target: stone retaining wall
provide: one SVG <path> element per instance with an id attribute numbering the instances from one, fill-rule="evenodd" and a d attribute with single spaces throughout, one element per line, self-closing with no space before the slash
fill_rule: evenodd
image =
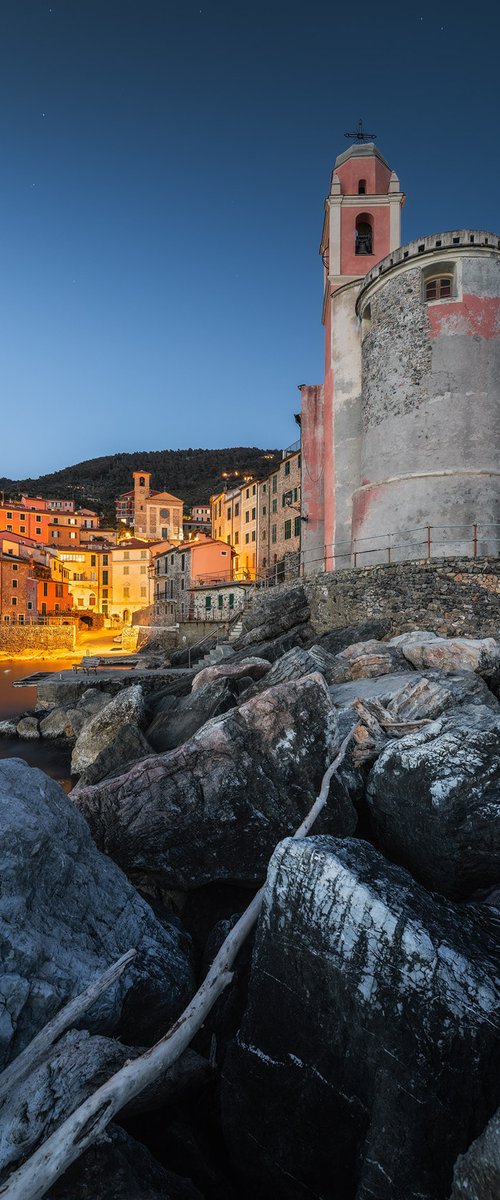
<path id="1" fill-rule="evenodd" d="M 11 625 L 1 624 L 0 629 L 0 652 L 13 657 L 27 653 L 62 652 L 73 652 L 76 644 L 76 630 L 74 624 L 55 626 L 31 625 Z"/>
<path id="2" fill-rule="evenodd" d="M 500 558 L 475 559 L 446 558 L 428 562 L 410 562 L 318 574 L 302 580 L 311 609 L 311 621 L 318 632 L 360 623 L 370 618 L 390 618 L 393 634 L 417 628 L 426 628 L 442 634 L 459 634 L 499 637 L 500 633 Z"/>

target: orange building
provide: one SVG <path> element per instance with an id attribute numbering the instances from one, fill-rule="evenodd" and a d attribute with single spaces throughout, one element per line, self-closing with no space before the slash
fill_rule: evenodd
<path id="1" fill-rule="evenodd" d="M 198 541 L 185 543 L 181 546 L 156 556 L 154 567 L 154 595 L 153 604 L 156 617 L 174 621 L 194 619 L 194 590 L 197 588 L 231 581 L 233 576 L 232 562 L 235 552 L 227 543 L 201 535 Z"/>
<path id="2" fill-rule="evenodd" d="M 67 514 L 55 515 L 51 512 L 44 509 L 27 508 L 21 504 L 17 505 L 2 503 L 0 507 L 0 530 L 17 534 L 33 539 L 37 544 L 52 545 L 56 547 L 64 545 L 73 547 L 80 545 L 80 532 L 81 518 L 75 515 Z"/>

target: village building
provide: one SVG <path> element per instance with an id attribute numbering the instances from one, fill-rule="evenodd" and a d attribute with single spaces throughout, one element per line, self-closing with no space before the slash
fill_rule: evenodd
<path id="1" fill-rule="evenodd" d="M 20 557 L 13 554 L 0 552 L 0 618 L 3 623 L 17 623 L 22 624 L 33 619 L 36 614 L 37 606 L 37 585 L 32 560 Z"/>
<path id="2" fill-rule="evenodd" d="M 106 598 L 105 614 L 126 624 L 131 624 L 133 613 L 148 606 L 150 602 L 150 564 L 154 543 L 132 537 L 122 541 L 116 546 L 111 548 L 108 556 L 112 574 L 112 590 Z"/>
<path id="3" fill-rule="evenodd" d="M 183 501 L 167 492 L 152 492 L 150 486 L 151 474 L 147 472 L 135 471 L 133 475 L 134 481 L 134 533 L 136 537 L 143 537 L 174 542 L 180 542 L 183 538 Z"/>
<path id="4" fill-rule="evenodd" d="M 489 231 L 466 229 L 438 232 L 401 246 L 400 217 L 404 197 L 397 177 L 373 142 L 366 142 L 361 131 L 356 142 L 337 158 L 331 178 L 320 249 L 324 265 L 325 376 L 322 384 L 301 387 L 302 481 L 303 526 L 301 555 L 303 572 L 447 554 L 498 554 L 500 544 L 500 426 L 498 404 L 500 385 L 500 236 Z"/>
<path id="5" fill-rule="evenodd" d="M 155 556 L 153 576 L 154 593 L 152 599 L 154 619 L 158 623 L 173 623 L 196 619 L 201 605 L 207 611 L 212 611 L 211 602 L 207 603 L 207 597 L 212 595 L 214 589 L 233 581 L 233 550 L 227 543 L 201 535 L 198 541 L 184 543 L 182 547 L 172 548 Z M 233 608 L 236 594 L 234 590 L 230 601 L 231 592 L 222 592 L 224 599 L 217 607 L 228 611 Z"/>
<path id="6" fill-rule="evenodd" d="M 259 484 L 255 481 L 245 481 L 242 485 L 219 493 L 211 498 L 211 522 L 213 539 L 225 542 L 234 549 L 233 578 L 244 580 L 254 580 L 257 572 L 258 520 L 258 492 Z"/>
<path id="7" fill-rule="evenodd" d="M 300 443 L 298 442 L 283 451 L 281 461 L 270 475 L 258 485 L 258 552 L 257 569 L 259 578 L 273 573 L 279 564 L 283 564 L 286 557 L 299 554 L 301 542 L 301 460 Z M 294 573 L 298 573 L 298 565 Z"/>
<path id="8" fill-rule="evenodd" d="M 68 574 L 68 586 L 76 611 L 107 614 L 111 600 L 111 563 L 110 550 L 99 547 L 89 548 L 81 546 L 74 550 L 63 550 L 59 552 L 59 557 Z"/>
<path id="9" fill-rule="evenodd" d="M 0 507 L 0 530 L 15 533 L 32 539 L 39 544 L 59 546 L 78 546 L 80 542 L 80 533 L 81 517 L 67 513 L 56 515 L 44 507 L 38 508 L 2 503 Z"/>

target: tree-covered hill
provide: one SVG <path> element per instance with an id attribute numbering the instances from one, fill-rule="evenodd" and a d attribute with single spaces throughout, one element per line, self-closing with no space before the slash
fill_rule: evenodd
<path id="1" fill-rule="evenodd" d="M 35 479 L 14 480 L 0 477 L 0 487 L 11 500 L 23 492 L 35 496 L 65 498 L 75 498 L 80 506 L 93 507 L 111 516 L 114 512 L 114 501 L 118 495 L 132 487 L 132 471 L 137 470 L 152 472 L 151 487 L 157 491 L 166 490 L 181 498 L 188 504 L 208 502 L 209 496 L 225 486 L 236 486 L 245 474 L 261 479 L 266 476 L 281 456 L 280 450 L 264 450 L 254 447 L 233 447 L 224 449 L 212 450 L 201 449 L 142 451 L 123 453 L 91 459 Z"/>

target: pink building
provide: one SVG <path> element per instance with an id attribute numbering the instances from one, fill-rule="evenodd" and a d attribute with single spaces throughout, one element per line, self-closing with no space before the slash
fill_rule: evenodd
<path id="1" fill-rule="evenodd" d="M 327 201 L 320 249 L 324 266 L 323 322 L 325 329 L 324 383 L 301 388 L 303 538 L 301 560 L 303 573 L 428 556 L 428 527 L 440 531 L 441 553 L 472 553 L 475 526 L 482 528 L 475 541 L 474 553 L 498 553 L 500 542 L 500 411 L 500 287 L 499 282 L 500 238 L 491 232 L 469 229 L 433 234 L 401 247 L 400 220 L 404 197 L 397 177 L 374 144 L 362 142 L 361 138 L 336 159 Z"/>

